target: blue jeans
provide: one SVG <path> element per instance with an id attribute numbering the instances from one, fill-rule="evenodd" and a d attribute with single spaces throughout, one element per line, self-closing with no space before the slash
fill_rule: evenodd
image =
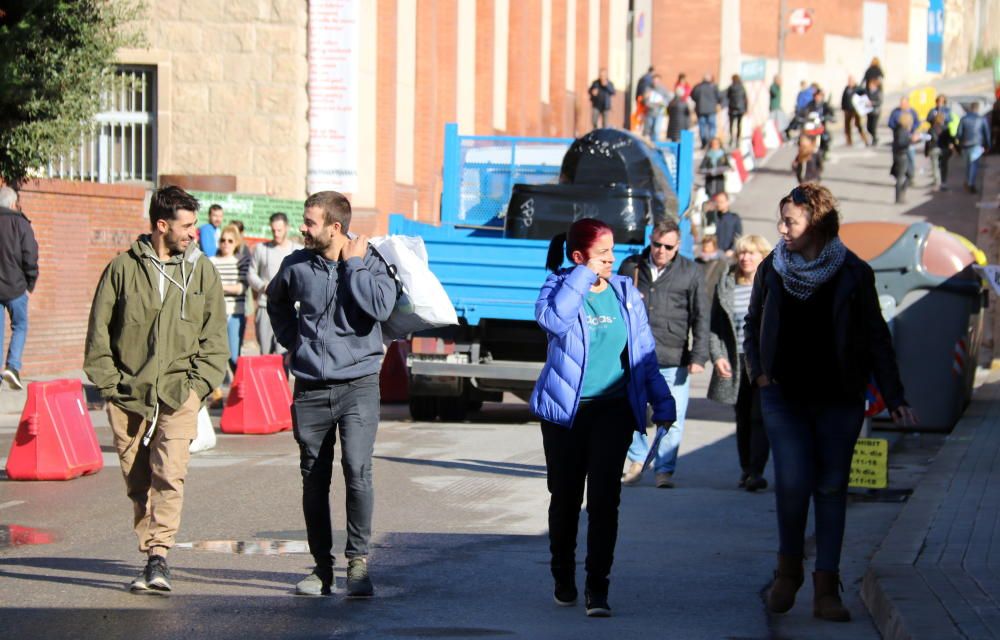
<path id="1" fill-rule="evenodd" d="M 6 362 L 6 367 L 20 371 L 22 367 L 22 357 L 28 329 L 28 295 L 26 291 L 20 296 L 11 300 L 0 300 L 0 307 L 4 308 L 10 317 L 12 332 Z M 2 349 L 6 321 L 0 316 L 0 349 Z"/>
<path id="2" fill-rule="evenodd" d="M 712 139 L 716 136 L 716 114 L 711 114 L 709 115 L 699 115 L 697 119 L 698 123 L 699 134 L 703 148 L 707 147 Z"/>
<path id="3" fill-rule="evenodd" d="M 970 147 L 963 147 L 961 152 L 966 163 L 966 184 L 969 188 L 975 186 L 980 159 L 984 153 L 984 146 L 974 146 Z"/>
<path id="4" fill-rule="evenodd" d="M 685 417 L 690 395 L 690 383 L 687 367 L 660 368 L 660 372 L 665 379 L 676 404 L 677 419 L 660 441 L 654 460 L 653 466 L 656 473 L 673 473 L 676 467 L 679 447 L 683 433 Z M 644 462 L 649 452 L 649 445 L 646 433 L 634 432 L 633 441 L 628 453 L 629 460 L 633 462 Z"/>
<path id="5" fill-rule="evenodd" d="M 864 404 L 862 400 L 834 403 L 792 401 L 786 398 L 779 384 L 770 384 L 760 390 L 761 408 L 772 452 L 776 486 L 775 491 L 780 544 L 779 553 L 783 555 L 802 556 L 811 497 L 815 510 L 816 550 L 815 570 L 838 572 L 845 526 L 847 490 L 854 448 L 863 422 Z"/>
<path id="6" fill-rule="evenodd" d="M 245 314 L 232 314 L 227 317 L 227 334 L 230 353 L 230 364 L 234 371 L 241 352 L 246 323 L 246 318 Z"/>

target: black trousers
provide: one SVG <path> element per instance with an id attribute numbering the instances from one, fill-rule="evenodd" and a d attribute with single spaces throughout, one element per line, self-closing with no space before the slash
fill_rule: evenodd
<path id="1" fill-rule="evenodd" d="M 347 542 L 344 555 L 349 558 L 368 555 L 374 499 L 372 468 L 372 457 L 379 419 L 380 405 L 379 374 L 374 374 L 354 380 L 325 384 L 314 384 L 296 380 L 292 409 L 294 436 L 300 448 L 300 465 L 303 482 L 302 503 L 309 547 L 318 568 L 327 569 L 333 566 L 330 490 L 335 446 L 339 430 L 342 449 L 342 465 L 346 488 Z"/>
<path id="2" fill-rule="evenodd" d="M 551 496 L 548 516 L 552 574 L 558 580 L 572 580 L 575 575 L 575 555 L 580 510 L 586 485 L 588 522 L 586 568 L 586 588 L 595 593 L 607 593 L 617 537 L 622 468 L 637 424 L 627 398 L 617 398 L 582 402 L 571 430 L 544 420 L 541 426 L 547 469 L 547 485 Z"/>
<path id="3" fill-rule="evenodd" d="M 736 415 L 736 435 L 739 460 L 742 471 L 747 474 L 762 475 L 769 457 L 769 443 L 760 406 L 759 389 L 752 385 L 745 364 L 744 356 L 740 355 L 740 383 L 735 411 Z"/>
<path id="4" fill-rule="evenodd" d="M 871 137 L 872 143 L 873 146 L 877 145 L 877 129 L 880 112 L 878 111 L 871 111 L 866 117 L 866 127 L 868 132 Z"/>

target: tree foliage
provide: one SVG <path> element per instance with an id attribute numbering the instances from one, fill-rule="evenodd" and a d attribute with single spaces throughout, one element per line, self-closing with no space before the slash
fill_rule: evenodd
<path id="1" fill-rule="evenodd" d="M 138 15 L 141 6 L 130 0 L 16 0 L 0 4 L 0 178 L 11 184 L 18 184 L 39 167 L 78 144 L 91 119 L 98 112 L 102 83 L 113 66 L 116 49 L 135 44 L 137 38 L 127 27 Z"/>

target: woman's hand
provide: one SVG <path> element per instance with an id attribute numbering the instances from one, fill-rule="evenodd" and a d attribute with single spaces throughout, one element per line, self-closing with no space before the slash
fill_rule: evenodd
<path id="1" fill-rule="evenodd" d="M 719 376 L 724 379 L 729 379 L 733 376 L 731 365 L 728 359 L 724 358 L 719 358 L 714 364 L 715 369 Z"/>
<path id="2" fill-rule="evenodd" d="M 586 266 L 596 275 L 600 276 L 602 270 L 604 269 L 605 263 L 604 259 L 601 257 L 593 257 L 587 261 Z"/>
<path id="3" fill-rule="evenodd" d="M 910 407 L 906 405 L 901 406 L 891 413 L 891 416 L 895 424 L 902 426 L 915 426 L 919 424 L 919 419 L 915 411 Z"/>

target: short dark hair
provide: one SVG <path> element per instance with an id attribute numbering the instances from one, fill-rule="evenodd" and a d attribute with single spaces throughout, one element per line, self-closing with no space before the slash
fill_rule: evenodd
<path id="1" fill-rule="evenodd" d="M 826 241 L 831 240 L 839 235 L 840 217 L 836 200 L 830 191 L 825 187 L 813 182 L 807 182 L 796 187 L 787 195 L 782 198 L 779 203 L 779 214 L 785 205 L 791 203 L 803 208 L 810 226 Z"/>
<path id="2" fill-rule="evenodd" d="M 210 215 L 213 211 L 222 211 L 223 207 L 217 203 L 213 203 L 209 208 L 208 211 Z"/>
<path id="3" fill-rule="evenodd" d="M 155 226 L 157 221 L 161 219 L 171 221 L 175 219 L 177 211 L 184 210 L 197 212 L 200 205 L 196 198 L 178 186 L 167 186 L 154 191 L 150 200 L 149 215 L 151 225 Z"/>
<path id="4" fill-rule="evenodd" d="M 237 219 L 235 219 L 230 221 L 230 225 L 235 226 L 240 232 L 242 234 L 245 232 L 245 228 L 243 222 Z"/>
<path id="5" fill-rule="evenodd" d="M 324 213 L 324 224 L 329 225 L 337 222 L 341 223 L 342 231 L 345 235 L 349 229 L 352 214 L 350 202 L 345 195 L 335 191 L 322 191 L 313 194 L 306 199 L 304 206 L 305 210 L 314 207 L 321 208 Z"/>
<path id="6" fill-rule="evenodd" d="M 288 225 L 288 219 L 287 215 L 283 212 L 275 212 L 270 216 L 269 220 L 269 224 L 280 221 Z"/>
<path id="7" fill-rule="evenodd" d="M 671 218 L 664 218 L 664 219 L 656 223 L 651 232 L 650 239 L 655 238 L 671 232 L 675 232 L 679 233 L 679 226 L 677 222 Z"/>

